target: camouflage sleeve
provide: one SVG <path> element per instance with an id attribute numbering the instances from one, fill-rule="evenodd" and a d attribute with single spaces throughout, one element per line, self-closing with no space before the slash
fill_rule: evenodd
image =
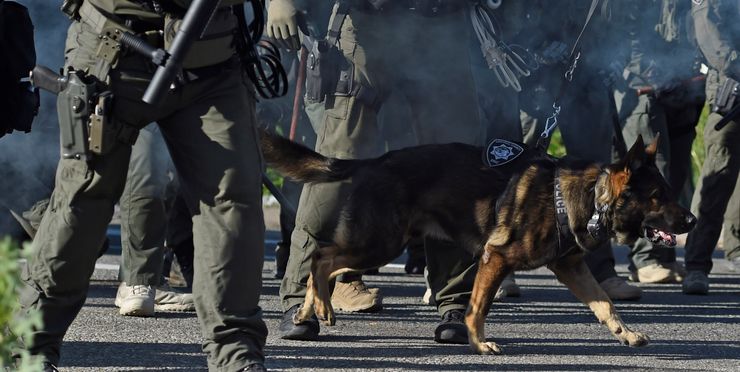
<path id="1" fill-rule="evenodd" d="M 738 9 L 726 9 L 732 6 L 720 0 L 697 0 L 692 2 L 692 12 L 697 42 L 700 49 L 710 67 L 736 80 L 740 80 L 740 63 L 736 43 L 733 39 L 732 24 L 738 21 L 728 18 L 737 17 Z"/>

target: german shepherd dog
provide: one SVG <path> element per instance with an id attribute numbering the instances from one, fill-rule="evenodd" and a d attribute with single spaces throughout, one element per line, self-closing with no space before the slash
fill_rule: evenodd
<path id="1" fill-rule="evenodd" d="M 315 313 L 326 325 L 335 325 L 335 315 L 330 302 L 330 280 L 343 273 L 378 268 L 399 256 L 406 240 L 413 236 L 432 236 L 453 241 L 481 259 L 465 319 L 471 347 L 479 354 L 501 353 L 500 346 L 485 341 L 484 324 L 492 299 L 504 277 L 514 270 L 528 270 L 546 265 L 582 302 L 586 303 L 619 341 L 629 346 L 642 346 L 648 344 L 648 336 L 630 330 L 621 320 L 609 298 L 596 281 L 582 259 L 583 254 L 596 248 L 602 240 L 614 237 L 619 244 L 629 244 L 644 236 L 656 244 L 675 245 L 675 233 L 688 232 L 695 223 L 695 217 L 679 204 L 655 165 L 657 140 L 646 148 L 640 136 L 623 161 L 608 165 L 552 158 L 526 147 L 515 161 L 492 168 L 480 160 L 483 148 L 459 143 L 417 146 L 390 152 L 374 159 L 346 160 L 328 158 L 279 136 L 262 131 L 261 144 L 266 162 L 284 175 L 299 182 L 333 182 L 352 178 L 352 191 L 342 211 L 332 244 L 318 248 L 313 254 L 305 301 L 293 320 L 297 324 L 306 321 Z M 560 236 L 564 231 L 572 234 L 569 240 Z M 567 219 L 559 224 L 558 212 Z"/>

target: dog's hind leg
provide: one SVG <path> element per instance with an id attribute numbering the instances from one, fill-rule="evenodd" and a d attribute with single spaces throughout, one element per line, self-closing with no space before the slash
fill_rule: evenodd
<path id="1" fill-rule="evenodd" d="M 340 250 L 335 244 L 331 246 L 321 247 L 314 252 L 312 259 L 310 280 L 304 304 L 301 310 L 301 315 L 294 320 L 296 322 L 306 320 L 312 315 L 314 310 L 317 316 L 326 325 L 333 326 L 335 322 L 334 310 L 331 304 L 331 295 L 329 285 L 331 280 L 337 276 L 343 273 L 354 271 L 347 263 L 346 256 L 338 254 Z M 311 310 L 308 309 L 311 304 Z"/>
<path id="2" fill-rule="evenodd" d="M 625 345 L 634 346 L 646 346 L 650 339 L 644 334 L 630 330 L 621 319 L 608 296 L 596 281 L 580 255 L 571 255 L 563 258 L 547 266 L 555 273 L 559 281 L 565 284 L 576 297 L 589 306 L 599 321 L 606 326 L 617 339 Z"/>
<path id="3" fill-rule="evenodd" d="M 489 311 L 492 301 L 493 296 L 497 290 L 504 278 L 511 272 L 511 268 L 506 265 L 504 259 L 500 254 L 493 252 L 493 247 L 487 245 L 479 262 L 478 271 L 476 275 L 469 305 L 466 312 L 465 321 L 468 331 L 469 344 L 475 353 L 482 354 L 501 354 L 501 348 L 494 342 L 485 342 L 485 318 Z"/>

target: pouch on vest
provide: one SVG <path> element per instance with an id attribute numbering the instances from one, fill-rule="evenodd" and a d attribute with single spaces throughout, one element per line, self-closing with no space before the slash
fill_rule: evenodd
<path id="1" fill-rule="evenodd" d="M 234 38 L 236 34 L 237 26 L 237 20 L 235 15 L 231 12 L 230 8 L 219 8 L 213 15 L 206 28 L 202 36 L 194 42 L 192 47 L 185 57 L 182 65 L 183 69 L 192 69 L 215 65 L 226 61 L 234 56 L 236 52 Z M 166 50 L 170 49 L 173 40 L 182 23 L 182 19 L 174 15 L 166 14 L 164 24 L 164 46 Z"/>

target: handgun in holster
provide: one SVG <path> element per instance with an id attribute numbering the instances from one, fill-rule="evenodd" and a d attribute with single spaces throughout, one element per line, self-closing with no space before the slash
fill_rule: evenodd
<path id="1" fill-rule="evenodd" d="M 31 82 L 35 86 L 58 95 L 57 106 L 60 128 L 61 154 L 62 158 L 69 159 L 90 160 L 92 154 L 101 155 L 107 153 L 116 141 L 116 132 L 111 126 L 109 120 L 113 95 L 91 76 L 80 70 L 68 70 L 63 77 L 43 66 L 36 66 L 31 75 Z"/>
<path id="2" fill-rule="evenodd" d="M 740 84 L 736 81 L 730 78 L 725 78 L 723 82 L 718 87 L 714 103 L 711 108 L 713 112 L 724 115 L 731 111 L 738 102 L 738 96 L 740 93 Z"/>
<path id="3" fill-rule="evenodd" d="M 305 35 L 303 41 L 304 47 L 308 48 L 308 53 L 306 65 L 306 100 L 309 102 L 323 102 L 326 97 L 333 94 L 337 91 L 337 84 L 343 69 L 341 65 L 348 63 L 342 52 L 336 46 L 332 45 L 325 39 L 314 39 Z"/>
<path id="4" fill-rule="evenodd" d="M 377 108 L 381 102 L 380 96 L 376 90 L 367 84 L 356 81 L 354 74 L 354 63 L 346 57 L 341 50 L 326 39 L 316 39 L 303 35 L 303 46 L 307 48 L 309 52 L 307 57 L 306 70 L 306 89 L 305 98 L 309 103 L 322 102 L 329 96 L 353 96 L 360 102 L 369 106 Z"/>

